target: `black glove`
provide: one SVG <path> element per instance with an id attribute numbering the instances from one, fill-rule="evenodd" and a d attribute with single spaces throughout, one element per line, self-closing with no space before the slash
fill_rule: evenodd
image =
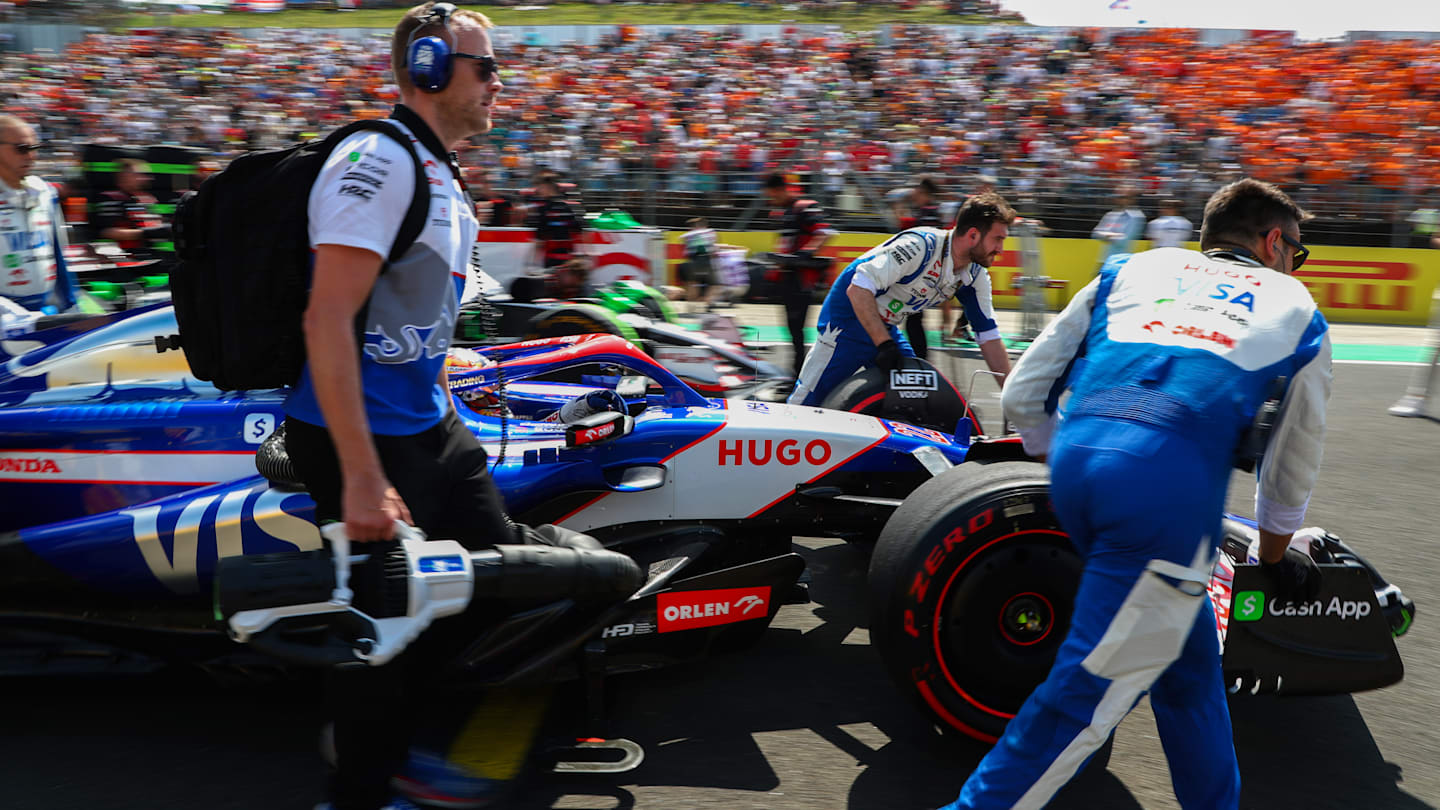
<path id="1" fill-rule="evenodd" d="M 1322 582 L 1321 569 L 1308 555 L 1294 548 L 1287 548 L 1283 557 L 1275 563 L 1261 562 L 1261 569 L 1270 579 L 1277 589 L 1273 598 L 1286 602 L 1314 601 L 1319 594 Z"/>
<path id="2" fill-rule="evenodd" d="M 876 346 L 875 365 L 883 370 L 892 371 L 899 367 L 904 358 L 895 340 L 890 339 Z"/>

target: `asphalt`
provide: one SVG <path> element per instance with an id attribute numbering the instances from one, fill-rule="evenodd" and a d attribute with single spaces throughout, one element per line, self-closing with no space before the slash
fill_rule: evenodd
<path id="1" fill-rule="evenodd" d="M 617 678 L 612 685 L 607 733 L 631 738 L 646 747 L 647 761 L 629 774 L 539 779 L 511 808 L 689 810 L 924 810 L 951 801 L 984 749 L 942 738 L 892 687 L 868 641 L 864 553 L 840 542 L 797 538 L 813 574 L 812 603 L 786 607 L 755 648 L 693 665 Z M 1436 535 L 1440 482 L 1440 423 L 1385 414 L 1418 370 L 1413 365 L 1337 363 L 1324 468 L 1307 519 L 1345 537 L 1418 603 L 1418 621 L 1399 645 L 1408 671 L 1403 683 L 1374 693 L 1324 698 L 1236 697 L 1231 704 L 1247 808 L 1375 808 L 1403 810 L 1440 807 L 1440 619 L 1440 547 Z M 0 806 L 9 810 L 220 810 L 308 808 L 319 799 L 318 710 L 311 684 L 288 682 L 265 687 L 216 685 L 201 679 L 11 680 L 0 722 Z M 1120 727 L 1108 768 L 1082 774 L 1051 806 L 1078 809 L 1174 808 L 1165 759 L 1144 701 Z M 1425 346 L 1430 338 L 1424 329 L 1336 326 L 1336 343 Z M 1230 509 L 1249 514 L 1254 480 L 1236 474 Z M 949 354 L 938 361 L 947 375 L 964 378 L 977 363 Z M 993 384 L 980 380 L 975 389 L 979 407 L 997 413 Z"/>

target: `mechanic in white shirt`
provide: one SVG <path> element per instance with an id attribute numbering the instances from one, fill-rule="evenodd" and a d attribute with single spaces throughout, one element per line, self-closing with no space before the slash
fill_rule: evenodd
<path id="1" fill-rule="evenodd" d="M 0 297 L 6 298 L 6 306 L 0 309 L 0 332 L 18 333 L 29 330 L 40 316 L 70 310 L 76 303 L 73 282 L 65 265 L 65 222 L 57 194 L 44 180 L 31 174 L 37 153 L 42 147 L 32 127 L 16 116 L 0 115 L 0 241 L 0 279 Z"/>
<path id="2" fill-rule="evenodd" d="M 1146 218 L 1141 210 L 1135 207 L 1136 195 L 1135 191 L 1127 187 L 1120 190 L 1117 196 L 1119 204 L 1116 209 L 1108 211 L 1092 231 L 1092 238 L 1099 240 L 1103 243 L 1100 259 L 1101 267 L 1113 256 L 1131 253 L 1134 241 L 1141 237 L 1145 229 Z"/>
<path id="3" fill-rule="evenodd" d="M 1283 385 L 1279 421 L 1260 466 L 1257 500 L 1261 563 L 1273 586 L 1266 598 L 1284 603 L 1316 598 L 1321 571 L 1306 554 L 1288 545 L 1302 523 L 1320 463 L 1331 378 L 1329 328 L 1304 285 L 1291 275 L 1309 254 L 1300 241 L 1300 224 L 1311 217 L 1278 188 L 1246 178 L 1221 189 L 1207 202 L 1199 252 L 1167 247 L 1114 259 L 1076 296 L 1019 361 L 1002 396 L 1003 406 L 1030 455 L 1050 460 L 1054 512 L 1085 561 L 1068 635 L 1047 678 L 1010 722 L 1000 741 L 973 772 L 952 808 L 1042 807 L 1104 742 L 1143 694 L 1149 694 L 1179 804 L 1187 808 L 1236 808 L 1241 787 L 1221 671 L 1214 612 L 1206 591 L 1233 466 L 1261 404 Z"/>
<path id="4" fill-rule="evenodd" d="M 976 333 L 982 355 L 990 370 L 999 374 L 1002 386 L 1011 366 L 994 313 L 988 268 L 998 256 L 1016 212 L 994 192 L 971 197 L 960 207 L 953 228 L 918 227 L 903 231 L 851 262 L 833 284 L 823 304 L 817 326 L 820 336 L 804 360 L 795 389 L 787 401 L 793 404 L 819 405 L 838 384 L 865 365 L 894 371 L 902 360 L 916 355 L 898 326 L 909 318 L 952 298 L 958 299 Z"/>
<path id="5" fill-rule="evenodd" d="M 1146 234 L 1152 248 L 1173 247 L 1183 247 L 1191 238 L 1194 228 L 1192 223 L 1180 213 L 1180 201 L 1169 198 L 1161 204 L 1161 216 L 1148 224 Z"/>

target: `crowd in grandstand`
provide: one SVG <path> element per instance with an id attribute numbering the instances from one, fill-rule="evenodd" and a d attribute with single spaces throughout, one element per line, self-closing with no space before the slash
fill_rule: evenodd
<path id="1" fill-rule="evenodd" d="M 733 32 L 682 32 L 654 35 L 623 27 L 596 45 L 537 46 L 498 36 L 504 85 L 497 127 L 463 158 L 504 188 L 525 184 L 541 168 L 554 169 L 590 188 L 613 186 L 639 170 L 655 169 L 665 189 L 753 194 L 764 171 L 797 168 L 810 172 L 813 192 L 838 191 L 847 173 L 986 173 L 999 178 L 1001 190 L 1022 199 L 1033 189 L 1097 188 L 1113 178 L 1131 181 L 1148 195 L 1202 200 L 1217 184 L 1242 173 L 1292 188 L 1366 186 L 1374 195 L 1408 199 L 1440 184 L 1440 54 L 1431 42 L 1296 43 L 1280 36 L 1211 47 L 1186 30 L 1057 36 L 1016 31 L 981 39 L 957 39 L 943 28 L 895 28 L 885 37 L 871 33 L 793 34 L 774 41 L 747 40 Z M 25 116 L 53 143 L 167 143 L 200 146 L 213 161 L 320 132 L 357 117 L 383 116 L 396 99 L 385 50 L 319 33 L 270 31 L 261 36 L 191 29 L 91 35 L 60 53 L 7 54 L 0 66 L 0 109 Z"/>

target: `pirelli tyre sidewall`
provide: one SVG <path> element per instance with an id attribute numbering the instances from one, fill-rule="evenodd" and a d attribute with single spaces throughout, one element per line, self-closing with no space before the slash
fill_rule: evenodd
<path id="1" fill-rule="evenodd" d="M 1082 562 L 1056 521 L 1050 502 L 1046 467 L 1033 462 L 1007 461 L 984 464 L 966 463 L 946 471 L 915 490 L 893 514 L 878 539 L 869 572 L 872 641 L 893 678 L 944 729 L 993 743 L 1028 695 L 1043 681 L 1067 632 Z"/>

